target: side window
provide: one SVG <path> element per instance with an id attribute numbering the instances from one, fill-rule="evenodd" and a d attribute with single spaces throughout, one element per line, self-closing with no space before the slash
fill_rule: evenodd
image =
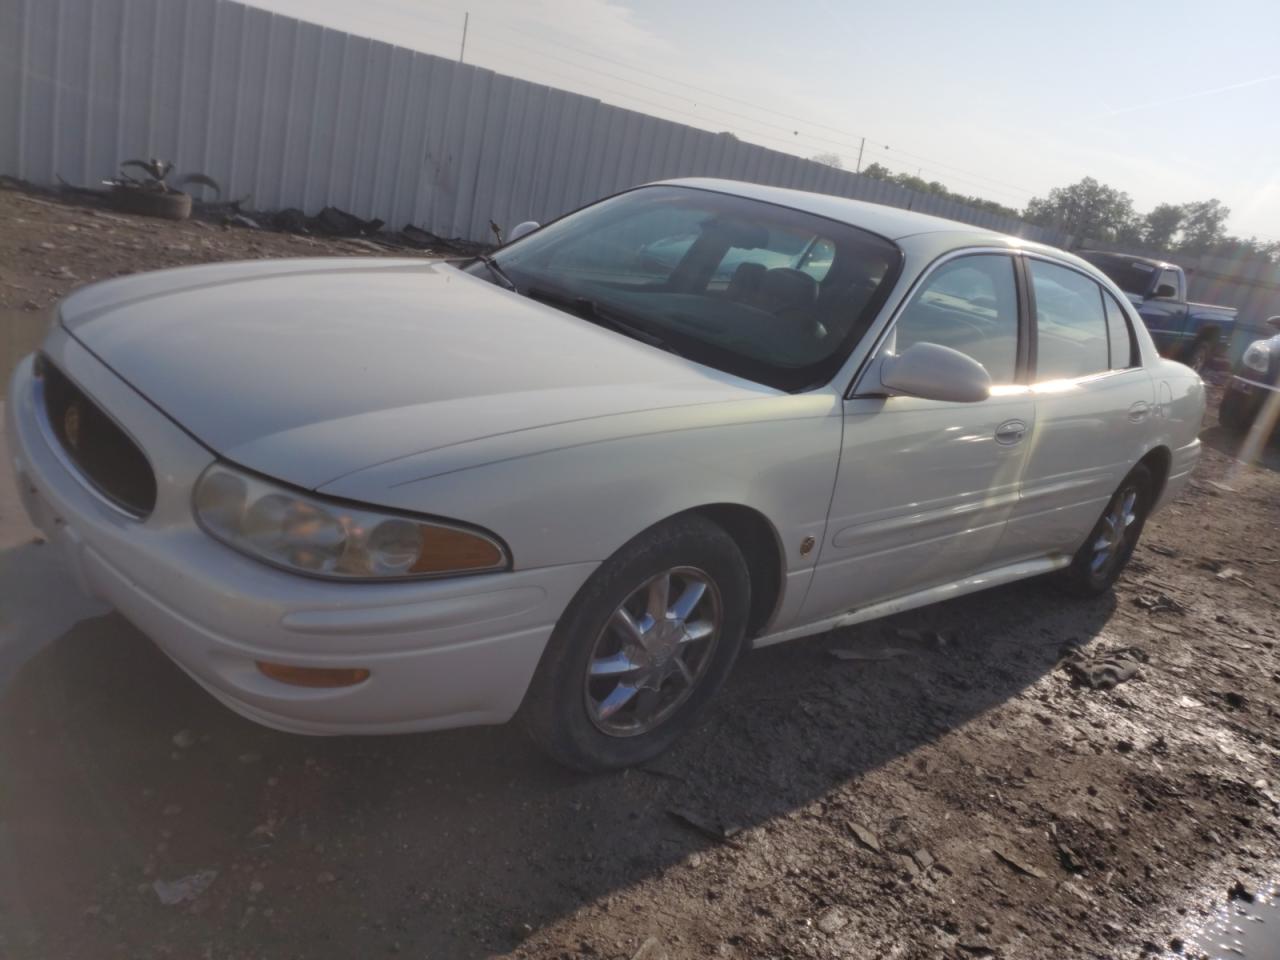
<path id="1" fill-rule="evenodd" d="M 1013 259 L 996 253 L 960 257 L 944 264 L 929 275 L 897 320 L 890 342 L 890 349 L 898 355 L 914 343 L 927 342 L 947 346 L 965 353 L 983 365 L 996 385 L 1012 383 L 1015 375 L 1018 339 L 1018 309 Z"/>
<path id="2" fill-rule="evenodd" d="M 1037 380 L 1042 381 L 1075 378 L 1110 370 L 1108 329 L 1099 286 L 1092 280 L 1074 270 L 1030 258 L 1027 264 L 1031 275 L 1036 307 L 1037 347 Z"/>
<path id="3" fill-rule="evenodd" d="M 1137 365 L 1137 349 L 1130 323 L 1122 308 L 1112 295 L 1103 290 L 1103 300 L 1106 317 L 1110 347 L 1110 366 L 1112 370 L 1126 369 Z"/>
<path id="4" fill-rule="evenodd" d="M 1176 271 L 1172 270 L 1163 270 L 1157 282 L 1156 290 L 1163 286 L 1167 286 L 1172 287 L 1175 296 L 1178 289 L 1178 276 Z"/>

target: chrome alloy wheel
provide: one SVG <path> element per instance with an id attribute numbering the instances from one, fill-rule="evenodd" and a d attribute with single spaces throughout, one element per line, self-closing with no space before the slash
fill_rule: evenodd
<path id="1" fill-rule="evenodd" d="M 1102 519 L 1099 534 L 1093 545 L 1093 554 L 1090 565 L 1091 574 L 1098 575 L 1104 573 L 1118 558 L 1129 542 L 1137 515 L 1135 509 L 1138 499 L 1137 488 L 1126 487 L 1117 494 L 1111 507 Z"/>
<path id="2" fill-rule="evenodd" d="M 721 633 L 723 609 L 719 591 L 711 577 L 698 568 L 681 566 L 670 569 L 642 584 L 621 603 L 595 640 L 586 672 L 584 694 L 588 716 L 595 727 L 609 736 L 628 737 L 648 733 L 666 720 L 689 698 L 710 663 Z"/>

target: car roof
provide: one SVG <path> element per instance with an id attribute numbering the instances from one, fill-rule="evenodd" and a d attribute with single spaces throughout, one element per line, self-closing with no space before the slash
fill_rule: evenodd
<path id="1" fill-rule="evenodd" d="M 681 178 L 663 181 L 662 184 L 683 186 L 731 194 L 789 207 L 849 224 L 893 240 L 924 233 L 959 233 L 974 239 L 985 237 L 992 239 L 1024 241 L 1020 238 L 952 220 L 879 204 L 842 197 L 725 179 L 703 178 Z"/>
<path id="2" fill-rule="evenodd" d="M 674 185 L 720 192 L 788 207 L 848 224 L 896 242 L 912 238 L 903 249 L 910 247 L 929 258 L 949 250 L 978 246 L 1008 247 L 1031 253 L 1038 253 L 1075 266 L 1107 285 L 1113 284 L 1095 265 L 1070 252 L 1054 246 L 948 219 L 854 199 L 724 179 L 706 178 L 678 178 L 650 185 Z"/>

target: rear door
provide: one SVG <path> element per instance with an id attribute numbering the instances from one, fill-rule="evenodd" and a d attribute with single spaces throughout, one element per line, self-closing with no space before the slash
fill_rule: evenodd
<path id="1" fill-rule="evenodd" d="M 1021 500 L 1008 528 L 1001 552 L 1012 558 L 1073 553 L 1083 541 L 1121 481 L 1142 454 L 1151 416 L 1155 416 L 1153 383 L 1137 348 L 1130 312 L 1089 275 L 1069 265 L 1036 256 L 1025 257 L 1035 341 L 1034 375 L 1035 424 L 1023 477 Z"/>
<path id="2" fill-rule="evenodd" d="M 984 251 L 951 256 L 927 273 L 887 333 L 878 353 L 899 353 L 915 342 L 934 342 L 963 351 L 984 365 L 997 385 L 989 399 L 975 403 L 953 403 L 902 396 L 856 394 L 845 401 L 843 445 L 826 535 L 802 615 L 807 621 L 951 581 L 997 564 L 1005 522 L 1015 507 L 1035 414 L 1034 401 L 1022 380 L 1029 334 L 1014 255 Z"/>

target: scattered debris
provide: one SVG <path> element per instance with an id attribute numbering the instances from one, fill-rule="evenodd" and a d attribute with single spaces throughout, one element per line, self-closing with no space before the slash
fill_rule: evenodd
<path id="1" fill-rule="evenodd" d="M 815 926 L 822 932 L 829 935 L 837 932 L 849 924 L 849 919 L 845 913 L 840 907 L 832 906 L 822 912 L 815 922 Z"/>
<path id="2" fill-rule="evenodd" d="M 1046 875 L 1043 871 L 1019 858 L 1006 850 L 996 847 L 991 847 L 991 852 L 1000 860 L 1017 872 L 1038 879 L 1045 879 Z"/>
<path id="3" fill-rule="evenodd" d="M 350 213 L 328 205 L 320 213 L 310 220 L 311 227 L 317 232 L 336 237 L 364 236 L 377 233 L 385 222 L 379 219 L 364 220 Z"/>
<path id="4" fill-rule="evenodd" d="M 1173 598 L 1162 592 L 1152 594 L 1148 593 L 1139 595 L 1135 597 L 1133 602 L 1138 606 L 1152 613 L 1170 612 L 1185 616 L 1186 610 L 1185 606 Z"/>
<path id="5" fill-rule="evenodd" d="M 859 823 L 853 822 L 849 825 L 851 831 L 857 840 L 864 846 L 877 853 L 882 853 L 882 848 L 878 837 L 873 831 Z"/>
<path id="6" fill-rule="evenodd" d="M 1149 661 L 1147 653 L 1136 646 L 1107 651 L 1100 651 L 1088 656 L 1078 651 L 1072 651 L 1062 664 L 1075 684 L 1101 690 L 1111 689 L 1137 676 L 1142 665 Z"/>
<path id="7" fill-rule="evenodd" d="M 208 889 L 219 875 L 217 870 L 207 869 L 172 881 L 155 880 L 152 886 L 161 903 L 170 906 L 196 899 Z"/>
<path id="8" fill-rule="evenodd" d="M 697 813 L 683 808 L 670 808 L 666 811 L 672 818 L 719 842 L 724 842 L 729 840 L 741 830 L 740 826 L 721 823 L 718 819 L 714 820 L 704 817 Z"/>
<path id="9" fill-rule="evenodd" d="M 911 854 L 911 858 L 919 869 L 923 872 L 926 872 L 934 865 L 935 861 L 932 855 L 926 850 L 922 849 L 916 851 Z"/>
<path id="10" fill-rule="evenodd" d="M 1071 873 L 1081 873 L 1085 868 L 1084 863 L 1078 853 L 1063 843 L 1059 843 L 1056 847 L 1059 861 L 1063 869 Z"/>
<path id="11" fill-rule="evenodd" d="M 1252 889 L 1245 885 L 1241 879 L 1236 879 L 1232 885 L 1228 890 L 1228 897 L 1229 901 L 1241 901 L 1249 903 L 1254 902 L 1256 896 Z"/>

